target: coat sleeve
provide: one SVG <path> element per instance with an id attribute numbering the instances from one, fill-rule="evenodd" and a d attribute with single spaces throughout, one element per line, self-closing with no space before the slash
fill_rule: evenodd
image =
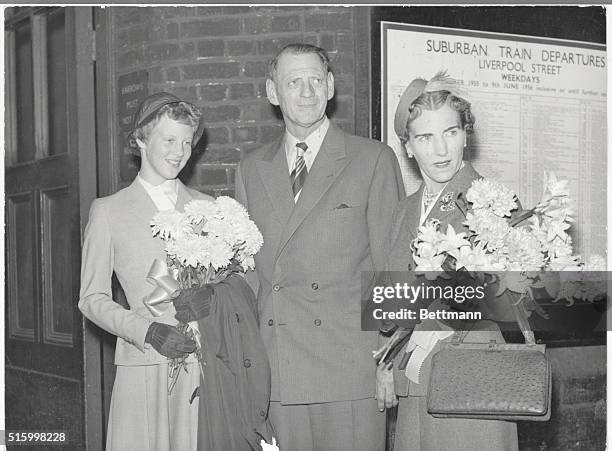
<path id="1" fill-rule="evenodd" d="M 140 351 L 144 352 L 145 336 L 152 321 L 126 309 L 112 299 L 111 279 L 114 269 L 114 248 L 107 215 L 102 202 L 98 199 L 92 205 L 85 233 L 82 256 L 80 296 L 78 306 L 82 313 L 98 326 L 136 346 Z"/>
<path id="2" fill-rule="evenodd" d="M 405 197 L 405 192 L 400 169 L 396 156 L 389 147 L 384 146 L 377 159 L 372 178 L 368 196 L 367 217 L 370 248 L 375 270 L 382 270 L 386 262 L 386 254 L 385 250 L 392 223 L 394 210 L 399 201 Z"/>

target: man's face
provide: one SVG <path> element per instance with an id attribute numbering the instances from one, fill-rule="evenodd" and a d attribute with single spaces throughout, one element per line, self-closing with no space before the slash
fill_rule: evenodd
<path id="1" fill-rule="evenodd" d="M 334 80 L 331 72 L 327 72 L 319 56 L 314 53 L 298 54 L 286 53 L 281 55 L 278 61 L 275 80 L 267 80 L 267 93 L 269 101 L 274 105 L 280 106 L 287 129 L 298 138 L 304 138 L 317 128 L 323 120 L 327 103 L 334 95 Z"/>
<path id="2" fill-rule="evenodd" d="M 191 156 L 192 148 L 192 141 L 195 129 L 190 126 L 171 119 L 167 116 L 163 116 L 151 131 L 147 143 L 137 139 L 141 152 L 142 160 L 140 174 L 148 182 L 156 185 L 168 180 L 175 179 L 184 167 Z"/>
<path id="3" fill-rule="evenodd" d="M 461 125 L 459 113 L 447 105 L 435 110 L 422 110 L 420 116 L 409 124 L 409 140 L 407 144 L 407 150 L 413 153 L 428 189 L 433 192 L 439 191 L 460 169 L 463 156 L 463 150 L 466 143 L 466 134 Z"/>

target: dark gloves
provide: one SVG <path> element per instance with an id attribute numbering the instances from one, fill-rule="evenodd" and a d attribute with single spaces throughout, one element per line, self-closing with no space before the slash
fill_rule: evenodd
<path id="1" fill-rule="evenodd" d="M 181 293 L 172 301 L 177 312 L 175 318 L 179 321 L 187 323 L 191 321 L 196 321 L 209 315 L 210 312 L 211 298 L 214 293 L 214 290 L 209 284 L 201 287 L 196 287 L 182 290 Z"/>
<path id="2" fill-rule="evenodd" d="M 185 336 L 174 327 L 163 323 L 153 322 L 149 327 L 145 338 L 145 342 L 149 343 L 162 355 L 169 358 L 179 358 L 186 354 L 196 351 L 196 342 Z"/>

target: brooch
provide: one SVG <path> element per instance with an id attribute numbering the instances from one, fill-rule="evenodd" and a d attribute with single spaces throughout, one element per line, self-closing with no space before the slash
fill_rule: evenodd
<path id="1" fill-rule="evenodd" d="M 447 211 L 451 211 L 455 209 L 455 204 L 453 199 L 454 195 L 454 192 L 449 192 L 443 196 L 440 200 L 441 204 L 440 206 L 440 210 L 445 212 Z"/>

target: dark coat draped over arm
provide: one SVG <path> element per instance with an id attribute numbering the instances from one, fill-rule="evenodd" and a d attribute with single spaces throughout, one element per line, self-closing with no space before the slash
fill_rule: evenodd
<path id="1" fill-rule="evenodd" d="M 268 410 L 270 394 L 270 369 L 267 356 L 259 331 L 255 295 L 243 277 L 235 275 L 215 285 L 210 315 L 198 322 L 202 334 L 203 356 L 205 362 L 204 377 L 200 386 L 198 441 L 198 451 L 213 451 L 217 450 L 238 451 L 259 450 L 262 437 L 271 444 L 271 428 L 268 418 Z"/>

